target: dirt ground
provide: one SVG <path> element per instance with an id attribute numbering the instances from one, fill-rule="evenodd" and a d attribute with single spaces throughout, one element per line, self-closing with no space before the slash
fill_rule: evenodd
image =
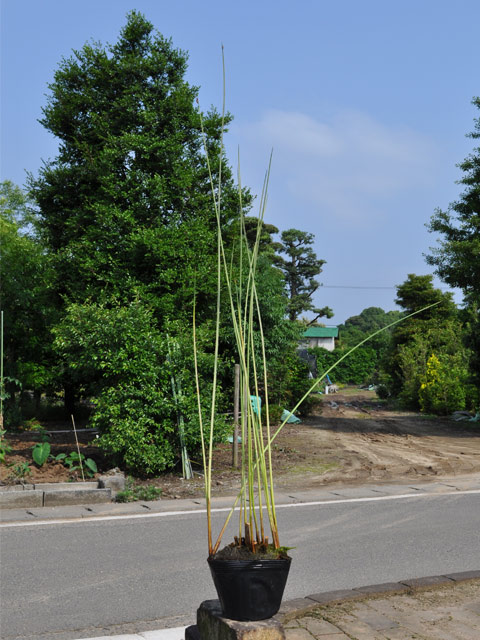
<path id="1" fill-rule="evenodd" d="M 320 412 L 296 425 L 286 425 L 273 444 L 273 462 L 277 489 L 306 490 L 324 486 L 354 486 L 358 484 L 398 482 L 435 479 L 442 476 L 464 475 L 480 470 L 480 424 L 461 422 L 391 409 L 376 397 L 375 393 L 351 388 L 336 394 L 322 397 Z M 0 477 L 1 482 L 51 482 L 68 480 L 71 474 L 61 463 L 48 463 L 38 470 L 31 460 L 31 447 L 39 440 L 28 431 L 9 437 L 13 449 L 6 462 L 14 467 L 1 466 Z M 239 485 L 239 473 L 232 469 L 232 445 L 226 444 L 216 448 L 214 459 L 214 495 L 232 494 Z M 162 488 L 164 498 L 199 497 L 203 495 L 203 482 L 199 470 L 193 480 L 186 481 L 174 474 L 168 474 L 152 480 L 134 480 L 140 484 L 153 484 Z M 73 433 L 58 434 L 59 425 L 55 425 L 56 431 L 51 440 L 53 454 L 72 451 L 76 448 Z M 101 472 L 108 468 L 98 449 L 88 443 L 92 433 L 80 432 L 81 450 L 86 456 L 95 459 Z M 30 474 L 21 479 L 11 471 L 26 461 L 30 463 Z"/>

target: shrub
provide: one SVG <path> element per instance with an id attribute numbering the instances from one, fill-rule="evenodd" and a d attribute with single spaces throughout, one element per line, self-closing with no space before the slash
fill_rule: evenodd
<path id="1" fill-rule="evenodd" d="M 279 405 L 275 404 L 269 404 L 269 417 L 271 425 L 280 425 L 281 421 L 281 416 L 283 412 L 283 408 Z M 266 410 L 265 405 L 262 405 L 262 421 L 266 424 Z"/>
<path id="2" fill-rule="evenodd" d="M 425 376 L 419 391 L 419 399 L 421 410 L 425 412 L 446 415 L 456 410 L 464 410 L 466 394 L 465 383 L 468 372 L 460 363 L 458 357 L 442 355 L 438 357 L 433 353 L 427 361 Z"/>
<path id="3" fill-rule="evenodd" d="M 310 388 L 313 380 L 309 377 L 309 368 L 306 362 L 300 359 L 295 351 L 287 351 L 283 360 L 276 363 L 269 371 L 268 384 L 269 382 L 269 398 L 270 404 L 276 404 L 284 409 L 291 410 Z M 301 416 L 307 416 L 312 410 L 317 401 L 315 397 L 310 394 L 304 401 L 298 409 L 296 413 Z"/>
<path id="4" fill-rule="evenodd" d="M 200 446 L 200 433 L 195 391 L 191 337 L 186 329 L 172 323 L 168 326 L 168 332 L 161 333 L 156 326 L 152 313 L 138 301 L 127 306 L 115 306 L 111 308 L 96 304 L 72 305 L 68 310 L 65 321 L 56 329 L 55 347 L 62 355 L 70 374 L 90 385 L 89 389 L 95 396 L 95 409 L 90 423 L 102 433 L 96 443 L 112 458 L 115 465 L 136 473 L 146 475 L 156 474 L 174 466 L 179 456 L 181 444 L 177 422 L 181 414 L 184 422 L 184 442 L 191 457 L 199 453 Z M 211 354 L 202 349 L 199 353 L 199 366 L 202 380 L 206 380 L 213 363 Z M 216 421 L 215 441 L 223 440 L 226 431 L 225 421 L 220 417 Z M 199 328 L 199 345 L 209 344 L 208 331 Z M 206 397 L 211 397 L 211 383 L 202 383 Z M 177 388 L 177 403 L 173 397 L 172 384 Z M 218 398 L 221 407 L 222 393 L 219 389 Z"/>

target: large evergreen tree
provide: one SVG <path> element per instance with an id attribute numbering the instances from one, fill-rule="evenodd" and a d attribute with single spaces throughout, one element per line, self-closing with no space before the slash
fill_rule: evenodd
<path id="1" fill-rule="evenodd" d="M 430 231 L 441 234 L 440 247 L 432 249 L 431 255 L 427 256 L 427 262 L 435 266 L 438 276 L 452 286 L 461 288 L 466 296 L 474 297 L 480 302 L 480 147 L 476 147 L 473 151 L 459 166 L 463 173 L 463 177 L 458 183 L 465 186 L 465 190 L 461 195 L 459 200 L 452 203 L 446 212 L 438 209 L 432 217 L 430 223 Z M 475 130 L 468 136 L 475 140 L 480 139 L 480 117 L 475 119 Z M 473 99 L 473 104 L 480 110 L 480 97 Z"/>
<path id="2" fill-rule="evenodd" d="M 197 89 L 184 80 L 188 57 L 154 30 L 152 24 L 137 12 L 132 11 L 116 45 L 88 44 L 61 62 L 49 87 L 50 92 L 41 123 L 59 139 L 59 156 L 44 165 L 37 179 L 30 179 L 31 192 L 38 205 L 38 227 L 47 248 L 54 258 L 57 294 L 69 302 L 80 302 L 86 299 L 127 301 L 139 295 L 153 307 L 157 317 L 176 316 L 190 308 L 194 282 L 200 300 L 212 290 L 212 266 L 215 254 L 215 221 L 197 103 Z M 212 111 L 203 117 L 206 140 L 215 178 L 218 170 L 222 118 Z M 224 221 L 227 225 L 237 215 L 236 194 L 228 165 L 224 164 L 222 196 Z"/>
<path id="3" fill-rule="evenodd" d="M 463 173 L 463 178 L 458 182 L 466 188 L 458 200 L 452 203 L 446 211 L 438 209 L 432 217 L 429 225 L 430 231 L 441 235 L 440 246 L 431 250 L 431 254 L 427 256 L 427 262 L 435 267 L 439 277 L 452 286 L 461 288 L 465 297 L 465 319 L 467 327 L 467 341 L 472 353 L 471 366 L 478 386 L 480 389 L 480 147 L 476 147 L 473 151 L 459 166 Z M 475 118 L 475 130 L 468 136 L 475 140 L 480 140 L 480 118 Z M 473 104 L 480 110 L 480 97 L 473 99 Z"/>
<path id="4" fill-rule="evenodd" d="M 128 466 L 133 449 L 136 467 L 152 473 L 172 463 L 177 413 L 164 399 L 172 395 L 171 379 L 165 373 L 170 366 L 165 349 L 167 336 L 182 349 L 181 362 L 193 362 L 190 332 L 194 296 L 199 333 L 205 337 L 205 352 L 210 351 L 216 292 L 217 221 L 213 204 L 210 174 L 218 190 L 221 159 L 222 224 L 228 231 L 238 219 L 238 194 L 222 148 L 222 127 L 230 121 L 213 110 L 202 115 L 197 104 L 198 89 L 185 82 L 187 55 L 158 33 L 140 12 L 131 11 L 115 45 L 87 44 L 60 63 L 55 73 L 41 122 L 59 141 L 58 157 L 44 164 L 37 177 L 30 176 L 30 193 L 37 207 L 36 228 L 52 268 L 57 319 L 53 330 L 59 365 L 57 369 L 68 414 L 74 411 L 74 402 L 80 395 L 96 397 L 97 409 L 94 419 L 103 432 L 101 443 Z M 117 353 L 114 359 L 104 347 L 107 343 Z M 245 192 L 242 199 L 246 209 L 251 197 Z M 142 362 L 150 378 L 141 377 Z M 195 413 L 185 417 L 186 430 Z M 185 381 L 184 394 L 193 393 Z M 154 457 L 149 445 L 159 448 Z M 172 447 L 167 455 L 166 442 Z"/>

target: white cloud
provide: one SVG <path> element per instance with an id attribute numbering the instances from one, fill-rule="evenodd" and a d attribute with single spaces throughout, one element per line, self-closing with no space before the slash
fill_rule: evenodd
<path id="1" fill-rule="evenodd" d="M 285 190 L 285 198 L 292 199 L 320 215 L 333 216 L 340 220 L 376 220 L 389 215 L 390 203 L 398 196 L 428 188 L 434 183 L 438 152 L 433 142 L 424 135 L 403 126 L 392 127 L 379 122 L 368 115 L 352 110 L 344 110 L 328 120 L 301 113 L 272 109 L 265 112 L 258 122 L 236 126 L 243 150 L 247 149 L 247 162 L 251 162 L 254 155 L 264 158 L 268 147 L 274 147 L 274 180 Z"/>

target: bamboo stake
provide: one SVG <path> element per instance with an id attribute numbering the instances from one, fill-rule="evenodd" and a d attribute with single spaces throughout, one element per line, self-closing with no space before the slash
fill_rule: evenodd
<path id="1" fill-rule="evenodd" d="M 73 413 L 71 416 L 73 428 L 74 431 L 77 448 L 82 476 L 83 482 L 85 482 L 85 478 L 83 468 L 82 459 L 80 451 L 78 439 L 75 424 Z"/>

